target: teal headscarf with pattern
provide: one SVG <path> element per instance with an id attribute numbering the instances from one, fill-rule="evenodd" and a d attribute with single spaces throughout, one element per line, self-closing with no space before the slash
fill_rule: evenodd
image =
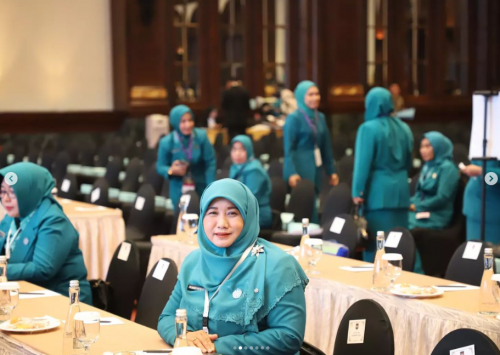
<path id="1" fill-rule="evenodd" d="M 231 144 L 232 145 L 237 142 L 241 143 L 245 149 L 247 153 L 247 159 L 245 163 L 241 164 L 232 164 L 230 168 L 229 177 L 233 179 L 239 179 L 242 175 L 254 170 L 263 170 L 262 165 L 259 160 L 255 159 L 254 154 L 252 140 L 248 136 L 244 135 L 238 135 L 232 139 Z M 264 171 L 266 174 L 268 173 Z"/>

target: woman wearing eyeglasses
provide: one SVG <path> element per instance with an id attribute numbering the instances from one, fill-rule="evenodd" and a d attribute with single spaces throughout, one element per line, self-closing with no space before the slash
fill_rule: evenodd
<path id="1" fill-rule="evenodd" d="M 0 177 L 2 181 L 0 190 L 1 202 L 7 213 L 0 223 L 0 254 L 8 257 L 7 278 L 12 281 L 19 280 L 27 281 L 59 293 L 67 295 L 70 280 L 79 280 L 80 286 L 80 300 L 85 303 L 92 304 L 91 290 L 87 278 L 87 272 L 79 246 L 79 235 L 64 213 L 58 202 L 52 197 L 51 192 L 54 187 L 54 180 L 47 169 L 31 163 L 18 163 L 0 170 Z"/>

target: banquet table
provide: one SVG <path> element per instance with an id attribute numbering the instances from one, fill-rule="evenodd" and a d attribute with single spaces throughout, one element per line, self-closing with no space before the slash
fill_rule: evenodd
<path id="1" fill-rule="evenodd" d="M 471 328 L 482 332 L 491 338 L 500 347 L 500 320 L 478 315 L 479 305 L 479 289 L 446 292 L 440 297 L 423 299 L 419 300 L 399 297 L 388 293 L 371 291 L 372 272 L 352 272 L 339 269 L 344 266 L 358 266 L 368 264 L 357 260 L 332 256 L 324 254 L 317 265 L 320 275 L 308 275 L 310 282 L 305 291 L 307 312 L 305 340 L 319 348 L 327 354 L 332 354 L 338 328 L 343 316 L 351 305 L 360 299 L 372 299 L 379 303 L 386 311 L 390 319 L 394 333 L 395 347 L 395 355 L 429 355 L 438 342 L 448 333 L 458 328 Z M 180 270 L 183 260 L 190 252 L 198 248 L 197 241 L 192 244 L 187 243 L 185 236 L 168 235 L 152 237 L 153 246 L 148 267 L 149 271 L 160 258 L 171 258 Z M 455 284 L 451 281 L 403 271 L 396 283 L 408 283 L 420 286 Z"/>
<path id="2" fill-rule="evenodd" d="M 56 198 L 63 208 L 65 213 L 79 234 L 79 246 L 82 251 L 89 279 L 105 279 L 109 265 L 115 250 L 122 241 L 125 240 L 125 224 L 122 215 L 122 211 L 118 209 L 113 209 L 95 205 L 66 199 Z M 0 220 L 4 218 L 5 212 L 2 207 L 0 214 Z"/>
<path id="3" fill-rule="evenodd" d="M 85 304 L 81 304 L 81 311 L 98 311 L 102 317 L 113 317 L 119 319 L 125 324 L 101 326 L 100 335 L 96 343 L 92 345 L 90 351 L 91 355 L 103 354 L 104 352 L 133 351 L 152 349 L 165 349 L 170 348 L 160 337 L 156 330 L 140 325 Z M 62 355 L 64 323 L 60 325 L 55 329 L 37 333 L 24 333 L 0 332 L 0 355 L 23 355 L 28 354 L 43 355 Z M 37 317 L 50 316 L 60 320 L 65 320 L 68 312 L 69 302 L 67 297 L 59 295 L 52 297 L 41 297 L 29 299 L 21 299 L 13 313 L 15 317 Z M 20 282 L 21 292 L 44 291 L 45 289 L 26 282 Z"/>

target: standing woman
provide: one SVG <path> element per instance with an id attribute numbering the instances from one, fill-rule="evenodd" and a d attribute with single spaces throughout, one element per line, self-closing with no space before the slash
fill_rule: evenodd
<path id="1" fill-rule="evenodd" d="M 308 81 L 303 81 L 295 88 L 295 93 L 298 109 L 288 116 L 284 128 L 284 178 L 293 189 L 301 179 L 307 179 L 312 181 L 315 185 L 317 194 L 321 186 L 321 168 L 324 168 L 327 174 L 330 178 L 330 185 L 338 185 L 338 176 L 335 172 L 333 156 L 329 131 L 326 123 L 324 114 L 318 111 L 321 97 L 318 88 L 315 83 Z M 314 222 L 318 221 L 316 207 L 312 220 Z"/>
<path id="2" fill-rule="evenodd" d="M 230 178 L 237 180 L 246 185 L 257 199 L 259 206 L 259 221 L 260 227 L 267 229 L 272 227 L 272 214 L 270 205 L 271 183 L 268 173 L 263 167 L 260 161 L 254 157 L 252 140 L 246 135 L 237 135 L 231 142 L 232 146 L 231 153 L 232 164 L 230 170 Z"/>
<path id="3" fill-rule="evenodd" d="M 215 180 L 216 168 L 216 162 L 213 148 L 204 130 L 200 129 L 194 128 L 194 117 L 192 112 L 186 105 L 177 105 L 170 112 L 170 122 L 174 129 L 169 135 L 161 139 L 159 146 L 157 165 L 157 170 L 158 174 L 169 180 L 170 197 L 174 207 L 177 211 L 181 195 L 191 190 L 195 190 L 201 196 L 206 186 Z"/>
<path id="4" fill-rule="evenodd" d="M 410 205 L 408 174 L 412 161 L 413 137 L 409 126 L 398 118 L 390 116 L 394 109 L 391 94 L 386 88 L 377 87 L 370 90 L 365 99 L 365 121 L 358 129 L 356 141 L 352 191 L 353 200 L 355 204 L 363 204 L 365 216 L 368 222 L 368 228 L 370 236 L 370 242 L 365 251 L 363 257 L 365 261 L 373 262 L 375 249 L 375 236 L 378 231 L 388 232 L 392 227 L 403 227 L 408 228 L 408 209 Z"/>

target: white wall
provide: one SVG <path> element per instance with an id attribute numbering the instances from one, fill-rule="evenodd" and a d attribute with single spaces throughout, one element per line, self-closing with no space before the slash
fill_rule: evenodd
<path id="1" fill-rule="evenodd" d="M 110 4 L 108 0 L 0 0 L 0 112 L 27 111 L 76 111 L 113 110 L 112 80 Z"/>

